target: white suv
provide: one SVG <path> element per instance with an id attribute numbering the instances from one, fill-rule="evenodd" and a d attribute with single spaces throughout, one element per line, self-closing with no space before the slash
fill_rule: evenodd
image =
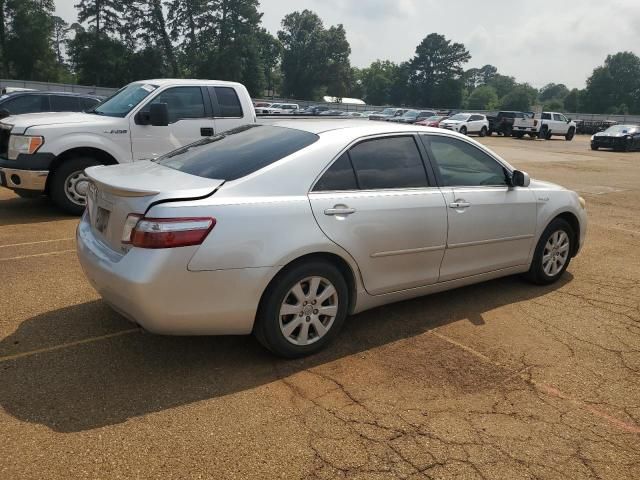
<path id="1" fill-rule="evenodd" d="M 257 113 L 262 114 L 292 114 L 296 113 L 299 109 L 299 104 L 281 103 L 274 103 L 269 107 L 257 109 Z"/>
<path id="2" fill-rule="evenodd" d="M 442 128 L 455 131 L 465 135 L 468 134 L 475 133 L 482 137 L 486 136 L 489 128 L 489 123 L 485 115 L 472 113 L 459 113 L 441 122 L 439 126 Z"/>

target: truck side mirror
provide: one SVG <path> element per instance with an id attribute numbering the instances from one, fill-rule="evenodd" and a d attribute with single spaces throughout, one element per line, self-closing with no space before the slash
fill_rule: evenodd
<path id="1" fill-rule="evenodd" d="M 511 185 L 514 187 L 528 187 L 530 184 L 530 178 L 528 174 L 524 172 L 518 170 L 514 170 L 512 174 L 511 181 Z"/>
<path id="2" fill-rule="evenodd" d="M 149 116 L 149 123 L 153 126 L 169 126 L 169 114 L 168 107 L 167 103 L 155 103 L 150 105 Z"/>

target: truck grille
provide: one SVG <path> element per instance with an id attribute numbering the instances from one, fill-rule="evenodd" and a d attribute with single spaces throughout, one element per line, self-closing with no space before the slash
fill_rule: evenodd
<path id="1" fill-rule="evenodd" d="M 8 158 L 8 152 L 9 142 L 12 126 L 3 124 L 0 124 L 0 158 Z"/>

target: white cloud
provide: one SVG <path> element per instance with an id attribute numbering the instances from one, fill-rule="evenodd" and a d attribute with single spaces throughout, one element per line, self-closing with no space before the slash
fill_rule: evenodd
<path id="1" fill-rule="evenodd" d="M 418 43 L 429 33 L 437 32 L 454 41 L 464 43 L 473 57 L 468 67 L 494 64 L 502 74 L 510 75 L 539 87 L 549 82 L 564 83 L 571 87 L 583 87 L 587 78 L 595 67 L 602 64 L 608 54 L 629 49 L 640 55 L 640 44 L 637 33 L 640 29 L 640 0 L 541 0 L 531 3 L 516 2 L 512 0 L 458 0 L 454 2 L 441 0 L 295 0 L 262 0 L 260 8 L 264 14 L 263 23 L 268 30 L 275 34 L 283 17 L 294 10 L 310 9 L 317 13 L 327 25 L 344 24 L 352 50 L 352 64 L 362 67 L 377 59 L 389 59 L 397 62 L 410 59 Z M 68 21 L 75 21 L 74 0 L 56 0 L 57 13 Z"/>

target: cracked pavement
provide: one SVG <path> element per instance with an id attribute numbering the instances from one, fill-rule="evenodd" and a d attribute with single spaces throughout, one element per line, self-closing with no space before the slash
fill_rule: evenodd
<path id="1" fill-rule="evenodd" d="M 161 337 L 142 332 L 106 306 L 86 282 L 75 257 L 73 236 L 77 219 L 60 215 L 44 200 L 21 200 L 5 189 L 0 192 L 0 363 L 0 479 L 74 478 L 357 479 L 640 479 L 640 217 L 634 207 L 640 202 L 640 153 L 590 152 L 587 137 L 578 137 L 572 142 L 491 138 L 482 141 L 535 178 L 557 182 L 580 192 L 587 201 L 590 223 L 586 246 L 557 286 L 534 287 L 515 276 L 375 309 L 349 318 L 336 344 L 307 360 L 283 361 L 268 354 L 250 337 L 183 338 Z"/>

